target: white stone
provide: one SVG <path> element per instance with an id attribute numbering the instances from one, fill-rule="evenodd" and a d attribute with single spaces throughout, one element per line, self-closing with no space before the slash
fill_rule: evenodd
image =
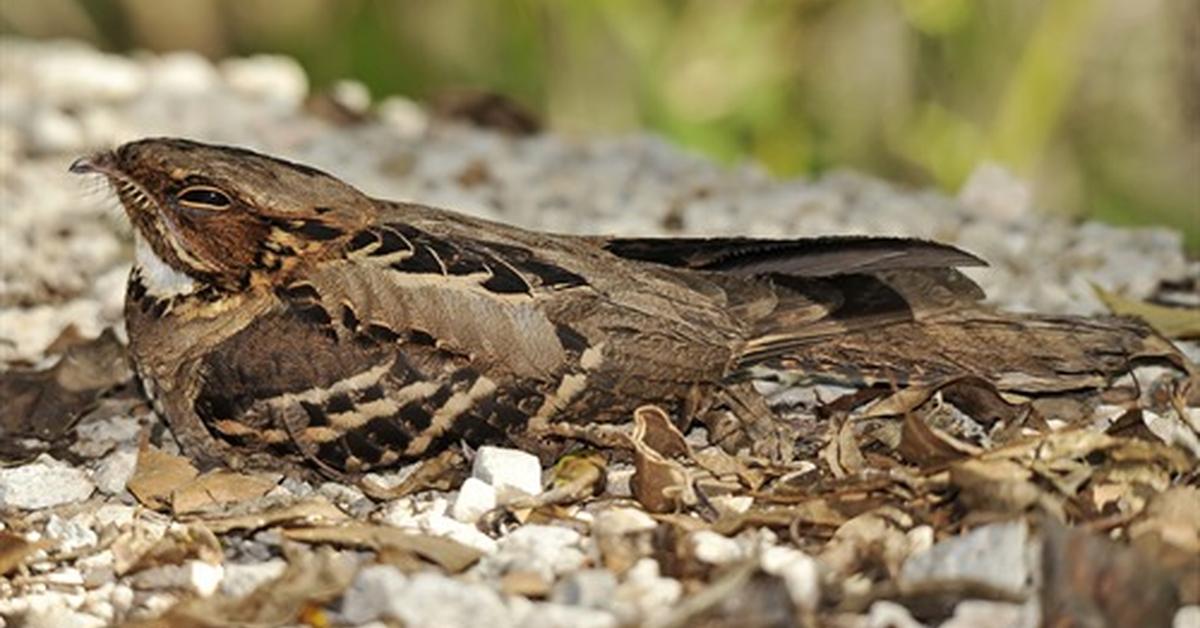
<path id="1" fill-rule="evenodd" d="M 109 624 L 105 620 L 90 614 L 78 612 L 64 607 L 56 607 L 35 612 L 31 612 L 23 617 L 23 621 L 19 625 L 29 628 L 61 628 L 69 626 L 73 628 L 102 628 Z"/>
<path id="2" fill-rule="evenodd" d="M 0 507 L 27 509 L 31 510 L 45 508 L 85 500 L 91 495 L 95 487 L 84 471 L 67 466 L 44 454 L 31 464 L 12 468 L 0 469 Z"/>
<path id="3" fill-rule="evenodd" d="M 438 498 L 422 505 L 410 499 L 397 500 L 386 506 L 380 516 L 380 522 L 395 527 L 414 530 L 438 536 L 444 536 L 474 548 L 486 554 L 495 552 L 498 546 L 496 541 L 473 526 L 443 514 L 447 508 L 445 499 Z"/>
<path id="4" fill-rule="evenodd" d="M 220 590 L 225 595 L 236 598 L 245 596 L 261 585 L 278 577 L 286 569 L 287 563 L 283 559 L 274 558 L 263 562 L 241 564 L 225 563 L 224 568 L 224 576 L 220 583 Z"/>
<path id="5" fill-rule="evenodd" d="M 519 623 L 524 626 L 535 626 L 539 628 L 616 628 L 619 624 L 616 616 L 610 613 L 595 609 L 569 606 L 552 603 L 540 603 L 534 605 L 526 612 L 521 615 Z"/>
<path id="6" fill-rule="evenodd" d="M 598 534 L 621 536 L 632 533 L 654 530 L 658 524 L 655 520 L 642 510 L 633 508 L 617 508 L 606 508 L 595 515 L 595 522 L 593 527 Z"/>
<path id="7" fill-rule="evenodd" d="M 437 573 L 425 572 L 408 577 L 389 567 L 368 567 L 363 570 L 347 594 L 343 604 L 344 612 L 351 623 L 381 619 L 395 620 L 414 628 L 426 627 L 471 628 L 484 624 L 491 628 L 506 628 L 517 625 L 504 603 L 496 592 L 481 584 L 463 582 Z"/>
<path id="8" fill-rule="evenodd" d="M 428 125 L 428 118 L 423 109 L 413 101 L 399 97 L 388 97 L 376 106 L 377 114 L 383 123 L 394 129 L 402 136 L 415 137 L 425 132 Z"/>
<path id="9" fill-rule="evenodd" d="M 30 68 L 30 75 L 37 85 L 37 93 L 50 102 L 65 104 L 85 102 L 126 100 L 138 94 L 145 85 L 145 73 L 135 62 L 117 55 L 101 54 L 80 46 L 80 48 L 55 50 L 50 54 L 41 54 Z"/>
<path id="10" fill-rule="evenodd" d="M 925 628 L 923 624 L 914 619 L 906 608 L 894 602 L 881 600 L 873 603 L 869 609 L 866 624 L 866 628 Z"/>
<path id="11" fill-rule="evenodd" d="M 55 588 L 68 587 L 76 587 L 84 585 L 84 577 L 82 573 L 79 569 L 72 567 L 63 567 L 42 576 L 43 581 L 48 584 L 53 584 Z"/>
<path id="12" fill-rule="evenodd" d="M 66 520 L 56 515 L 52 515 L 47 522 L 45 530 L 46 534 L 57 541 L 56 550 L 63 552 L 71 552 L 96 545 L 99 540 L 98 536 L 91 526 L 95 518 L 88 514 L 81 514 Z"/>
<path id="13" fill-rule="evenodd" d="M 223 565 L 215 565 L 199 560 L 190 560 L 180 565 L 164 565 L 138 572 L 131 577 L 130 581 L 136 588 L 148 590 L 163 589 L 185 589 L 203 597 L 211 595 L 218 589 L 224 573 Z"/>
<path id="14" fill-rule="evenodd" d="M 136 508 L 121 504 L 104 504 L 97 509 L 94 514 L 96 523 L 100 526 L 110 526 L 123 527 L 131 523 L 137 513 Z"/>
<path id="15" fill-rule="evenodd" d="M 70 117 L 56 109 L 42 109 L 30 120 L 28 140 L 31 147 L 37 151 L 47 153 L 59 153 L 80 151 L 84 145 L 84 135 L 81 126 L 74 118 Z"/>
<path id="16" fill-rule="evenodd" d="M 282 106 L 296 107 L 308 93 L 308 81 L 303 69 L 295 60 L 285 56 L 273 55 L 258 55 L 253 57 L 232 59 L 221 62 L 219 68 L 229 86 L 245 95 Z"/>
<path id="17" fill-rule="evenodd" d="M 537 457 L 520 450 L 489 446 L 478 448 L 473 465 L 472 476 L 491 485 L 496 490 L 498 502 L 503 503 L 515 497 L 537 495 L 542 492 L 541 467 Z"/>
<path id="18" fill-rule="evenodd" d="M 498 541 L 498 551 L 484 558 L 471 570 L 486 577 L 499 577 L 508 572 L 522 572 L 537 573 L 545 582 L 553 582 L 558 576 L 581 568 L 588 560 L 581 546 L 582 536 L 572 529 L 559 526 L 528 524 L 513 531 Z"/>
<path id="19" fill-rule="evenodd" d="M 201 560 L 193 560 L 186 563 L 188 582 L 188 588 L 204 598 L 216 592 L 223 578 L 224 572 L 224 566 L 219 564 L 215 565 Z"/>
<path id="20" fill-rule="evenodd" d="M 815 610 L 820 600 L 820 570 L 817 561 L 803 552 L 789 547 L 773 546 L 764 549 L 761 555 L 761 566 L 764 571 L 783 579 L 793 603 L 800 609 Z"/>
<path id="21" fill-rule="evenodd" d="M 1188 605 L 1180 608 L 1177 612 L 1173 619 L 1172 628 L 1195 628 L 1200 627 L 1200 605 Z"/>
<path id="22" fill-rule="evenodd" d="M 551 594 L 551 601 L 568 606 L 607 609 L 612 606 L 612 599 L 617 586 L 616 576 L 606 569 L 595 568 L 593 569 L 582 569 L 566 575 L 556 584 Z"/>
<path id="23" fill-rule="evenodd" d="M 973 582 L 988 585 L 1015 595 L 1024 593 L 1029 585 L 1035 561 L 1030 555 L 1029 532 L 1024 521 L 991 524 L 977 528 L 964 535 L 944 540 L 925 551 L 913 554 L 903 564 L 898 579 L 901 586 L 919 587 L 942 581 L 961 582 Z"/>
<path id="24" fill-rule="evenodd" d="M 465 480 L 455 498 L 450 511 L 452 517 L 465 523 L 474 523 L 484 514 L 496 507 L 496 491 L 493 486 L 475 477 L 470 477 Z"/>
<path id="25" fill-rule="evenodd" d="M 108 495 L 118 495 L 125 491 L 128 482 L 132 477 L 136 469 L 138 456 L 138 451 L 132 447 L 123 447 L 112 452 L 102 459 L 94 474 L 94 480 L 98 489 Z"/>
<path id="26" fill-rule="evenodd" d="M 613 597 L 616 611 L 623 624 L 646 624 L 668 612 L 679 600 L 683 592 L 683 587 L 679 581 L 661 576 L 658 564 L 654 559 L 646 557 L 640 560 L 626 572 L 624 581 L 619 585 Z"/>
<path id="27" fill-rule="evenodd" d="M 349 80 L 338 80 L 330 88 L 330 92 L 333 99 L 351 111 L 358 113 L 362 113 L 368 110 L 371 104 L 371 97 L 369 89 L 361 82 Z"/>
<path id="28" fill-rule="evenodd" d="M 213 65 L 201 55 L 190 51 L 178 51 L 166 53 L 154 59 L 149 65 L 149 81 L 153 89 L 169 94 L 194 95 L 210 92 L 220 82 L 220 77 Z"/>
<path id="29" fill-rule="evenodd" d="M 941 624 L 938 628 L 1037 628 L 1040 624 L 1039 605 L 1035 602 L 1017 604 L 983 600 L 964 600 L 955 605 L 953 617 Z"/>
<path id="30" fill-rule="evenodd" d="M 691 533 L 690 538 L 696 558 L 709 564 L 718 565 L 740 560 L 745 556 L 742 549 L 736 540 L 709 530 L 702 530 Z"/>
<path id="31" fill-rule="evenodd" d="M 1033 207 L 1032 192 L 1029 183 L 1019 178 L 1003 166 L 993 162 L 985 162 L 975 168 L 959 191 L 958 198 L 965 205 L 990 218 L 1014 220 L 1030 213 Z"/>
<path id="32" fill-rule="evenodd" d="M 404 573 L 390 565 L 369 565 L 360 570 L 343 596 L 341 607 L 342 618 L 346 623 L 356 625 L 380 619 L 388 614 L 392 600 L 403 596 L 408 580 Z"/>

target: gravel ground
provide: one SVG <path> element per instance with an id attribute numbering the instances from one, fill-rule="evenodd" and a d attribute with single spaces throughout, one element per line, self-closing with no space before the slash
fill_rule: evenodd
<path id="1" fill-rule="evenodd" d="M 1073 313 L 1102 312 L 1091 285 L 1143 299 L 1164 282 L 1200 277 L 1200 267 L 1184 258 L 1180 234 L 1164 229 L 1123 229 L 1095 223 L 1074 224 L 1031 208 L 1027 189 L 996 167 L 981 167 L 956 200 L 934 191 L 906 189 L 853 173 L 834 173 L 817 180 L 775 180 L 754 166 L 724 168 L 648 135 L 581 140 L 550 134 L 518 136 L 431 118 L 413 102 L 391 97 L 371 106 L 363 87 L 347 82 L 315 99 L 298 64 L 281 56 L 231 59 L 215 65 L 194 54 L 113 56 L 70 42 L 0 41 L 0 362 L 48 365 L 47 349 L 70 325 L 89 338 L 112 326 L 121 337 L 121 302 L 133 250 L 129 230 L 108 191 L 66 173 L 68 163 L 83 153 L 145 136 L 172 135 L 245 146 L 321 167 L 379 197 L 438 205 L 535 228 L 575 233 L 808 235 L 846 233 L 913 235 L 956 244 L 990 261 L 991 268 L 968 271 L 997 303 L 1012 309 Z M 593 505 L 572 512 L 588 528 L 531 520 L 488 535 L 475 523 L 499 498 L 540 490 L 544 470 L 517 452 L 498 450 L 476 456 L 472 477 L 461 491 L 430 492 L 377 504 L 353 487 L 283 480 L 261 499 L 322 501 L 357 519 L 454 539 L 483 555 L 468 568 L 418 568 L 362 550 L 323 550 L 302 555 L 273 528 L 178 542 L 197 528 L 148 508 L 130 489 L 141 437 L 157 420 L 139 409 L 84 421 L 68 458 L 46 456 L 0 471 L 0 574 L 1 625 L 96 626 L 154 617 L 184 598 L 240 599 L 265 582 L 298 582 L 294 569 L 341 579 L 345 592 L 302 606 L 301 621 L 370 625 L 525 625 L 564 626 L 669 625 L 716 587 L 765 574 L 779 583 L 755 609 L 773 609 L 773 594 L 810 613 L 822 596 L 822 565 L 774 531 L 759 527 L 728 535 L 697 529 L 685 539 L 697 563 L 720 575 L 689 579 L 639 551 L 618 567 L 622 547 L 653 543 L 657 521 L 637 508 Z M 1027 524 L 997 522 L 948 540 L 913 522 L 901 527 L 906 550 L 901 577 L 917 585 L 946 575 L 961 554 L 988 554 L 983 584 L 1016 593 L 1028 587 Z M 977 599 L 960 602 L 941 626 L 1037 624 L 1036 604 Z M 916 626 L 911 607 L 881 600 L 838 620 L 860 626 Z M 146 547 L 174 539 L 186 556 L 145 562 Z M 630 471 L 609 468 L 609 492 L 619 498 Z M 1178 612 L 1177 627 L 1200 616 L 1194 605 Z M 32 548 L 17 560 L 5 542 Z M 761 571 L 741 576 L 737 566 L 750 562 Z M 696 580 L 715 583 L 697 591 Z"/>

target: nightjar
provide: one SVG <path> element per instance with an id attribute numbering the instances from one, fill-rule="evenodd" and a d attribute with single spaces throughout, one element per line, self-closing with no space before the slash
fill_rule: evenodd
<path id="1" fill-rule="evenodd" d="M 1172 348 L 1142 325 L 1125 320 L 1003 314 L 978 304 L 983 293 L 955 267 L 982 264 L 978 258 L 949 246 L 903 238 L 831 237 L 810 239 L 589 237 L 540 233 L 416 204 L 373 199 L 323 171 L 238 148 L 158 137 L 77 160 L 70 170 L 106 176 L 136 230 L 136 262 L 127 286 L 126 317 L 132 359 L 143 386 L 187 453 L 208 465 L 304 467 L 338 478 L 420 459 L 458 443 L 504 443 L 551 456 L 575 427 L 624 421 L 636 406 L 654 402 L 681 421 L 710 420 L 710 436 L 730 446 L 747 446 L 787 457 L 790 444 L 747 383 L 756 368 L 785 369 L 815 382 L 902 386 L 972 375 L 987 379 L 1002 390 L 1036 393 L 1100 386 L 1138 357 L 1171 355 Z"/>

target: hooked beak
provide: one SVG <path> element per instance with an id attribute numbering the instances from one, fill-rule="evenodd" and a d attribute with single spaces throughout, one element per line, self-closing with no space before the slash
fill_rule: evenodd
<path id="1" fill-rule="evenodd" d="M 101 152 L 90 155 L 81 157 L 72 162 L 68 169 L 71 173 L 78 174 L 103 174 L 108 175 L 112 173 L 114 158 L 112 152 Z"/>

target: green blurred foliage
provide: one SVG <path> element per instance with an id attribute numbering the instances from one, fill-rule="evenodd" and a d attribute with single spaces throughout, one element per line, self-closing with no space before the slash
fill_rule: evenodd
<path id="1" fill-rule="evenodd" d="M 1200 251 L 1200 5 L 1192 0 L 603 0 L 450 0 L 394 2 L 359 0 L 5 0 L 0 3 L 0 30 L 34 36 L 77 36 L 109 49 L 194 49 L 212 57 L 260 52 L 288 53 L 301 61 L 318 87 L 348 76 L 364 82 L 376 97 L 399 94 L 421 99 L 451 87 L 478 87 L 509 94 L 536 110 L 556 131 L 579 134 L 615 133 L 648 128 L 729 163 L 754 158 L 779 175 L 812 174 L 847 166 L 915 184 L 934 183 L 953 193 L 982 162 L 999 162 L 1032 183 L 1038 206 L 1129 224 L 1166 224 L 1184 231 L 1193 254 Z"/>

